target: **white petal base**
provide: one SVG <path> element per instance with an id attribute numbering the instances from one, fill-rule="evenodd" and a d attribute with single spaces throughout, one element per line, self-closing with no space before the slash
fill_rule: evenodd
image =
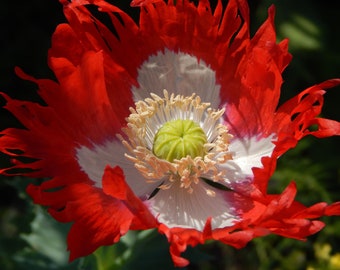
<path id="1" fill-rule="evenodd" d="M 230 185 L 242 183 L 245 184 L 248 182 L 252 182 L 254 176 L 253 175 L 252 168 L 256 167 L 258 168 L 262 168 L 262 164 L 261 159 L 267 156 L 271 156 L 275 146 L 273 142 L 276 136 L 277 135 L 273 134 L 265 138 L 259 138 L 253 137 L 248 139 L 246 138 L 242 139 L 236 138 L 232 140 L 229 146 L 229 150 L 232 154 L 233 159 L 226 162 L 226 163 L 219 165 L 219 170 L 226 170 L 225 184 Z"/>
<path id="2" fill-rule="evenodd" d="M 177 95 L 190 96 L 194 93 L 201 97 L 202 101 L 210 103 L 212 108 L 218 109 L 220 102 L 220 86 L 216 82 L 216 78 L 215 71 L 210 68 L 203 60 L 198 61 L 196 57 L 185 53 L 179 52 L 178 53 L 165 49 L 164 52 L 160 51 L 155 55 L 150 56 L 141 66 L 138 70 L 138 78 L 139 88 L 133 87 L 132 91 L 135 101 L 143 100 L 150 97 L 150 93 L 154 93 L 161 97 L 165 88 L 169 93 Z"/>
<path id="3" fill-rule="evenodd" d="M 102 188 L 102 177 L 106 166 L 108 165 L 112 167 L 117 166 L 121 167 L 123 169 L 126 181 L 135 194 L 142 199 L 147 199 L 159 184 L 160 183 L 147 183 L 140 173 L 135 167 L 134 164 L 125 157 L 126 149 L 119 140 L 115 140 L 109 141 L 101 145 L 94 145 L 91 149 L 87 147 L 83 146 L 77 149 L 76 150 L 76 157 L 81 168 L 95 184 L 95 186 Z"/>
<path id="4" fill-rule="evenodd" d="M 199 184 L 195 185 L 192 193 L 188 193 L 186 189 L 180 188 L 178 184 L 174 183 L 169 189 L 161 190 L 151 199 L 147 203 L 151 212 L 158 220 L 160 222 L 171 228 L 177 227 L 186 228 L 192 228 L 202 231 L 207 220 L 210 216 L 212 219 L 212 229 L 232 226 L 235 222 L 239 220 L 242 210 L 251 207 L 251 204 L 240 197 L 235 192 L 221 191 L 213 188 L 201 180 Z M 209 196 L 207 193 L 207 189 L 214 190 L 216 196 Z"/>

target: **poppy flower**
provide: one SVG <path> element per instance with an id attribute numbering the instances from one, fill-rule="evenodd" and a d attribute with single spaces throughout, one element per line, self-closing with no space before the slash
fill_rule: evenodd
<path id="1" fill-rule="evenodd" d="M 140 18 L 138 24 L 119 8 L 101 0 L 61 1 L 67 21 L 56 28 L 47 62 L 58 80 L 36 79 L 17 69 L 17 73 L 21 78 L 37 83 L 44 104 L 12 99 L 3 93 L 7 109 L 23 124 L 24 128 L 8 128 L 1 132 L 0 150 L 13 158 L 13 166 L 0 170 L 5 175 L 18 174 L 48 179 L 37 186 L 29 184 L 27 191 L 36 203 L 48 207 L 48 212 L 59 222 L 73 222 L 67 239 L 71 260 L 90 254 L 100 246 L 114 244 L 128 231 L 155 228 L 167 237 L 170 244 L 170 253 L 176 266 L 186 266 L 189 262 L 180 255 L 188 248 L 212 239 L 242 249 L 252 238 L 273 234 L 302 240 L 322 229 L 325 224 L 316 218 L 326 215 L 340 215 L 340 202 L 329 205 L 323 202 L 307 207 L 294 200 L 298 189 L 293 181 L 281 194 L 267 194 L 268 182 L 275 169 L 278 158 L 305 136 L 310 135 L 321 138 L 340 134 L 340 122 L 317 117 L 321 112 L 325 90 L 340 83 L 338 78 L 312 86 L 278 107 L 283 71 L 291 60 L 287 39 L 277 43 L 274 25 L 274 7 L 269 8 L 268 18 L 252 38 L 249 33 L 249 10 L 245 0 L 230 0 L 225 8 L 220 0 L 213 11 L 208 0 L 200 0 L 197 5 L 188 1 L 134 1 L 133 5 L 140 6 Z M 91 13 L 95 7 L 110 20 L 105 24 Z M 23 162 L 21 157 L 31 158 L 31 163 Z"/>

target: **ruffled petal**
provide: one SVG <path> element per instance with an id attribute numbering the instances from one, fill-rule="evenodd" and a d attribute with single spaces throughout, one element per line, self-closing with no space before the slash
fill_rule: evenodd
<path id="1" fill-rule="evenodd" d="M 9 129 L 2 131 L 0 139 L 0 150 L 15 158 L 22 156 L 34 159 L 33 163 L 25 164 L 17 160 L 11 168 L 1 170 L 8 173 L 15 172 L 15 169 L 24 169 L 29 168 L 33 170 L 24 174 L 36 177 L 53 177 L 68 174 L 83 174 L 79 169 L 76 158 L 76 149 L 79 145 L 88 146 L 96 142 L 102 142 L 113 136 L 121 130 L 120 118 L 113 110 L 107 94 L 107 89 L 104 82 L 103 56 L 101 52 L 96 53 L 87 52 L 76 67 L 65 58 L 59 58 L 54 67 L 56 74 L 59 79 L 59 84 L 47 79 L 37 80 L 25 74 L 17 68 L 18 75 L 37 84 L 39 88 L 39 93 L 49 106 L 44 106 L 31 102 L 14 100 L 4 95 L 7 101 L 5 108 L 12 112 L 17 119 L 22 123 L 25 129 Z M 93 123 L 98 123 L 94 129 Z M 78 181 L 76 176 L 74 181 Z"/>
<path id="2" fill-rule="evenodd" d="M 319 203 L 310 207 L 307 207 L 295 201 L 295 196 L 297 192 L 295 183 L 291 183 L 280 195 L 267 195 L 262 202 L 266 206 L 265 209 L 257 219 L 252 221 L 253 226 L 261 228 L 265 228 L 271 233 L 300 240 L 305 240 L 307 236 L 314 234 L 322 229 L 325 225 L 324 223 L 316 219 L 326 215 L 339 215 L 340 212 L 339 203 L 328 205 L 325 203 Z M 244 217 L 245 221 L 246 217 Z"/>
<path id="3" fill-rule="evenodd" d="M 195 246 L 199 244 L 203 244 L 206 240 L 211 239 L 218 240 L 226 244 L 239 248 L 243 247 L 252 239 L 257 236 L 268 234 L 268 231 L 264 232 L 264 230 L 258 229 L 245 229 L 241 231 L 237 230 L 233 232 L 233 228 L 225 229 L 223 231 L 218 229 L 212 231 L 211 226 L 211 217 L 206 222 L 205 226 L 202 232 L 194 229 L 185 229 L 177 227 L 173 228 L 169 228 L 163 224 L 160 225 L 158 229 L 160 233 L 165 234 L 170 244 L 170 253 L 175 266 L 180 267 L 184 267 L 188 265 L 189 261 L 180 255 L 186 250 L 188 246 Z"/>
<path id="4" fill-rule="evenodd" d="M 270 7 L 268 18 L 250 41 L 249 34 L 240 35 L 243 31 L 249 31 L 247 20 L 240 31 L 238 38 L 232 43 L 230 55 L 226 57 L 225 75 L 221 83 L 221 97 L 226 109 L 226 121 L 229 126 L 232 133 L 239 138 L 258 136 L 266 137 L 273 132 L 271 129 L 275 112 L 279 99 L 282 80 L 281 74 L 283 70 L 288 64 L 291 58 L 287 48 L 287 41 L 283 41 L 277 45 L 274 24 L 274 8 Z M 246 9 L 242 16 L 248 16 Z M 237 44 L 241 44 L 236 48 Z"/>
<path id="5" fill-rule="evenodd" d="M 128 108 L 133 105 L 130 88 L 133 81 L 125 68 L 122 67 L 110 57 L 108 57 L 106 50 L 88 50 L 84 44 L 83 40 L 79 39 L 75 31 L 86 31 L 75 26 L 71 29 L 70 25 L 60 25 L 56 30 L 53 36 L 53 45 L 49 52 L 49 65 L 53 70 L 60 84 L 62 91 L 55 92 L 48 90 L 47 92 L 44 87 L 40 87 L 40 94 L 50 106 L 55 106 L 61 116 L 67 116 L 72 117 L 75 113 L 74 109 L 75 103 L 81 109 L 85 111 L 87 110 L 89 115 L 105 116 L 105 119 L 98 119 L 103 125 L 110 117 L 112 121 L 110 126 L 111 130 L 107 130 L 107 133 L 112 132 L 119 132 L 120 128 L 124 123 L 124 117 L 128 116 L 129 112 Z M 77 47 L 77 53 L 70 55 L 70 47 Z M 119 91 L 120 99 L 113 98 Z M 69 41 L 65 47 L 64 39 Z M 63 102 L 62 111 L 59 102 Z M 109 109 L 109 113 L 104 111 Z M 90 123 L 90 119 L 85 119 Z M 77 14 L 80 16 L 85 14 Z M 73 23 L 74 19 L 69 23 Z M 116 123 L 116 127 L 112 123 Z M 79 118 L 79 115 L 74 116 Z"/>
<path id="6" fill-rule="evenodd" d="M 103 190 L 105 194 L 109 195 L 118 200 L 128 208 L 130 212 L 134 215 L 134 219 L 131 225 L 131 229 L 148 229 L 156 226 L 157 225 L 155 217 L 151 214 L 146 205 L 137 197 L 135 195 L 131 189 L 127 184 L 125 180 L 125 176 L 123 171 L 119 167 L 111 168 L 107 165 L 103 179 Z"/>
<path id="7" fill-rule="evenodd" d="M 340 215 L 340 202 L 329 205 L 325 203 L 320 203 L 307 207 L 295 201 L 295 196 L 297 192 L 295 183 L 291 183 L 280 195 L 263 195 L 255 191 L 253 195 L 253 206 L 243 213 L 241 220 L 232 227 L 217 229 L 212 231 L 212 238 L 233 246 L 237 248 L 242 248 L 249 241 L 254 238 L 270 234 L 275 234 L 300 240 L 305 240 L 309 236 L 316 233 L 322 229 L 325 224 L 317 219 L 323 216 Z"/>
<path id="8" fill-rule="evenodd" d="M 150 4 L 163 1 L 164 0 L 134 0 L 131 2 L 131 6 L 133 7 L 142 6 L 140 7 Z"/>
<path id="9" fill-rule="evenodd" d="M 114 169 L 107 167 L 103 178 L 103 189 L 99 189 L 90 185 L 82 183 L 69 185 L 55 192 L 50 192 L 41 187 L 30 185 L 26 191 L 34 198 L 34 202 L 50 207 L 49 212 L 56 220 L 63 222 L 74 222 L 68 236 L 68 248 L 70 251 L 70 260 L 90 254 L 100 246 L 107 245 L 111 245 L 119 241 L 120 237 L 126 233 L 131 229 L 149 229 L 157 226 L 156 220 L 151 214 L 146 207 L 133 193 L 125 182 L 122 170 L 118 166 Z"/>
<path id="10" fill-rule="evenodd" d="M 334 87 L 340 84 L 340 79 L 333 79 L 311 87 L 303 91 L 280 106 L 275 115 L 275 119 L 273 125 L 273 130 L 278 130 L 278 139 L 276 151 L 277 155 L 281 155 L 289 149 L 295 147 L 298 141 L 307 135 L 312 135 L 321 138 L 336 135 L 340 135 L 340 123 L 336 121 L 317 117 L 321 112 L 323 104 L 323 95 L 327 92 L 324 90 L 333 87 Z"/>
<path id="11" fill-rule="evenodd" d="M 235 211 L 236 209 L 237 217 L 233 222 L 226 220 L 227 224 L 223 224 L 221 228 L 216 228 L 216 223 L 213 216 L 208 217 L 199 230 L 192 228 L 186 228 L 182 226 L 174 227 L 169 227 L 163 223 L 159 225 L 158 230 L 162 233 L 166 235 L 170 244 L 170 253 L 175 265 L 181 267 L 188 265 L 189 261 L 181 256 L 188 246 L 194 246 L 201 244 L 210 239 L 214 239 L 237 248 L 242 248 L 255 237 L 266 235 L 270 233 L 269 229 L 258 227 L 253 227 L 254 223 L 263 213 L 266 209 L 265 205 L 249 197 L 244 197 L 240 194 L 232 192 L 225 192 L 217 191 L 217 196 L 222 196 L 231 207 L 231 209 L 227 209 L 228 213 L 231 210 Z M 216 202 L 219 198 L 215 199 L 211 197 L 211 202 Z M 199 202 L 198 207 L 201 207 L 201 202 Z M 215 207 L 219 207 L 217 203 Z M 210 201 L 203 201 L 206 203 Z M 202 200 L 203 196 L 199 199 Z M 197 207 L 196 205 L 192 207 Z"/>
<path id="12" fill-rule="evenodd" d="M 72 135 L 78 131 L 70 131 L 69 127 L 66 129 L 63 122 L 51 107 L 42 106 L 31 102 L 14 100 L 8 97 L 3 94 L 7 101 L 5 108 L 12 112 L 17 119 L 19 119 L 26 129 L 21 129 L 9 128 L 2 131 L 0 138 L 0 151 L 12 157 L 13 164 L 8 168 L 1 169 L 1 173 L 9 175 L 21 174 L 33 177 L 48 177 L 71 174 L 78 175 L 84 181 L 85 181 L 73 156 L 73 149 L 76 145 Z M 21 162 L 19 157 L 25 157 L 33 161 L 29 163 Z"/>

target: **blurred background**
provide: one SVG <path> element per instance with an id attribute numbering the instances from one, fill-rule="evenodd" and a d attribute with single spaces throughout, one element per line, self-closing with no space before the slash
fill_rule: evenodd
<path id="1" fill-rule="evenodd" d="M 65 241 L 70 224 L 59 224 L 48 216 L 44 208 L 32 204 L 31 200 L 25 193 L 26 186 L 39 180 L 16 177 L 10 178 L 0 176 L 0 268 L 5 270 L 50 269 L 64 270 L 69 269 L 99 270 L 114 269 L 173 269 L 166 239 L 153 231 L 128 233 L 119 244 L 109 247 L 101 248 L 92 255 L 69 264 Z M 282 89 L 282 102 L 308 87 L 330 78 L 340 77 L 340 1 L 326 0 L 250 0 L 253 33 L 266 18 L 268 6 L 275 4 L 277 13 L 276 22 L 279 41 L 286 37 L 290 39 L 290 51 L 293 55 L 293 61 L 284 74 L 285 82 Z M 13 67 L 18 66 L 36 78 L 53 78 L 52 72 L 48 69 L 46 59 L 52 33 L 57 25 L 65 21 L 61 6 L 57 0 L 5 0 L 1 2 L 0 15 L 0 90 L 15 98 L 41 101 L 36 93 L 36 86 L 16 78 Z M 326 228 L 305 242 L 301 242 L 272 235 L 252 241 L 246 248 L 238 250 L 213 241 L 189 250 L 184 255 L 193 262 L 186 269 L 216 270 L 261 269 L 308 269 L 333 270 L 340 269 L 340 217 L 322 218 L 327 224 Z M 322 201 L 329 202 L 340 201 L 340 138 L 321 139 L 306 138 L 300 142 L 298 147 L 290 151 L 279 160 L 278 168 L 270 183 L 269 192 L 274 193 L 281 192 L 291 180 L 296 181 L 299 191 L 298 200 L 307 205 Z M 326 95 L 323 117 L 340 120 L 340 87 L 329 90 Z M 6 110 L 0 109 L 0 128 L 19 126 L 17 122 Z M 128 0 L 112 1 L 137 19 L 139 9 L 130 9 Z M 0 154 L 0 168 L 8 165 L 8 159 Z M 5 105 L 4 100 L 0 97 L 0 106 Z"/>

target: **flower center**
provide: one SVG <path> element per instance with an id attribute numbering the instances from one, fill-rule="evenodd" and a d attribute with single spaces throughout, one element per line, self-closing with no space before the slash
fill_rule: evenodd
<path id="1" fill-rule="evenodd" d="M 155 136 L 153 147 L 153 153 L 158 157 L 166 160 L 172 163 L 174 159 L 180 160 L 181 158 L 189 156 L 193 158 L 198 157 L 198 156 L 203 157 L 206 152 L 204 146 L 207 142 L 206 134 L 203 130 L 198 124 L 191 120 L 186 119 L 184 120 L 179 119 L 167 122 L 159 129 Z"/>
<path id="2" fill-rule="evenodd" d="M 210 104 L 201 102 L 200 97 L 194 94 L 188 97 L 171 95 L 164 89 L 164 98 L 151 93 L 151 98 L 136 102 L 135 108 L 130 108 L 131 113 L 127 119 L 127 127 L 122 129 L 126 136 L 118 135 L 122 142 L 129 152 L 124 155 L 133 163 L 146 180 L 146 182 L 160 182 L 159 189 L 171 188 L 173 184 L 177 183 L 179 187 L 187 189 L 189 193 L 193 192 L 193 185 L 202 180 L 213 182 L 217 182 L 224 179 L 226 172 L 219 169 L 219 165 L 233 158 L 228 150 L 229 143 L 231 136 L 221 120 L 224 110 L 214 110 L 210 108 Z M 213 190 L 207 190 L 208 195 L 214 196 Z"/>

